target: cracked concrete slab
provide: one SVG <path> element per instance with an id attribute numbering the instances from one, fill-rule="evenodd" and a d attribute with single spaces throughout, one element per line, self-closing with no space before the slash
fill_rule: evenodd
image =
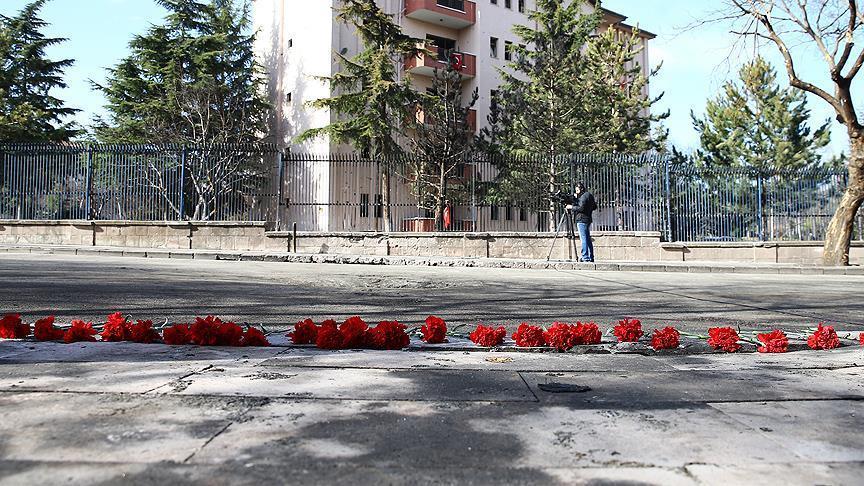
<path id="1" fill-rule="evenodd" d="M 532 401 L 536 399 L 517 372 L 504 372 L 460 370 L 456 371 L 440 370 L 416 371 L 377 369 L 324 369 L 279 367 L 259 367 L 255 369 L 235 369 L 214 367 L 186 378 L 187 385 L 175 393 L 195 395 L 238 395 L 319 399 L 399 400 L 508 401 Z"/>
<path id="2" fill-rule="evenodd" d="M 789 463 L 757 464 L 745 463 L 732 465 L 700 464 L 687 465 L 686 470 L 699 484 L 710 486 L 724 486 L 732 484 L 745 484 L 753 486 L 775 486 L 779 484 L 792 486 L 797 485 L 826 485 L 849 486 L 860 485 L 864 472 L 864 463 L 819 463 L 793 462 Z"/>
<path id="3" fill-rule="evenodd" d="M 856 373 L 843 370 L 744 370 L 740 371 L 710 371 L 623 373 L 569 373 L 563 372 L 521 373 L 542 403 L 565 404 L 576 407 L 600 407 L 609 405 L 639 407 L 656 407 L 671 403 L 700 403 L 722 401 L 756 401 L 857 398 L 864 399 L 864 381 Z M 561 383 L 587 386 L 592 389 L 586 393 L 570 394 L 551 394 L 540 391 L 537 386 L 542 383 Z"/>
<path id="4" fill-rule="evenodd" d="M 0 424 L 0 451 L 3 460 L 125 462 L 148 463 L 164 461 L 182 462 L 198 450 L 219 431 L 248 410 L 249 404 L 241 400 L 220 401 L 183 397 L 165 397 L 158 399 L 137 396 L 92 394 L 28 393 L 0 393 L 0 405 L 4 419 Z"/>
<path id="5" fill-rule="evenodd" d="M 69 392 L 89 392 L 142 393 L 165 385 L 184 376 L 209 366 L 207 362 L 171 362 L 159 364 L 124 363 L 112 362 L 57 362 L 53 363 L 32 363 L 0 366 L 0 390 L 10 391 L 19 390 L 35 390 Z"/>
<path id="6" fill-rule="evenodd" d="M 664 358 L 663 363 L 675 369 L 685 371 L 721 371 L 781 369 L 829 369 L 849 367 L 864 367 L 864 349 L 860 346 L 847 346 L 830 352 L 820 351 L 809 351 L 781 354 L 722 354 L 675 356 Z"/>

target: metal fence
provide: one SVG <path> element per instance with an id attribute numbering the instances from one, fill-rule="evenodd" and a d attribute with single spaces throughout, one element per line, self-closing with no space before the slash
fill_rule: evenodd
<path id="1" fill-rule="evenodd" d="M 13 144 L 0 146 L 0 218 L 11 219 L 176 220 L 268 220 L 275 217 L 278 200 L 278 181 L 279 153 L 274 146 L 221 146 L 197 147 L 141 145 L 46 145 Z"/>
<path id="2" fill-rule="evenodd" d="M 284 229 L 295 223 L 300 231 L 382 231 L 388 228 L 384 216 L 389 215 L 389 230 L 413 232 L 446 231 L 554 232 L 562 207 L 550 196 L 557 191 L 571 191 L 576 181 L 584 181 L 598 202 L 594 229 L 616 231 L 660 231 L 668 241 L 821 240 L 846 184 L 846 171 L 761 172 L 735 169 L 704 169 L 675 165 L 664 155 L 583 155 L 553 158 L 533 157 L 474 157 L 455 160 L 430 160 L 412 156 L 389 159 L 371 159 L 353 155 L 316 155 L 284 153 L 269 145 L 195 147 L 142 145 L 16 145 L 0 145 L 0 219 L 59 219 L 265 221 Z M 859 219 L 855 235 L 860 239 L 864 223 Z"/>

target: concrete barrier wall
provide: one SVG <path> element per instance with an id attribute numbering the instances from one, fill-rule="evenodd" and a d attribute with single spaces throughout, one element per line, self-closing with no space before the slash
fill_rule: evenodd
<path id="1" fill-rule="evenodd" d="M 270 232 L 266 223 L 202 222 L 49 221 L 22 221 L 0 220 L 0 244 L 109 246 L 136 248 L 228 250 L 340 254 L 344 255 L 546 259 L 551 247 L 553 259 L 568 258 L 567 240 L 560 238 L 556 241 L 549 233 L 336 233 L 302 232 L 297 234 L 296 250 L 292 232 Z M 596 259 L 600 261 L 662 261 L 820 264 L 822 242 L 722 242 L 662 243 L 659 232 L 593 232 Z M 864 264 L 864 242 L 853 242 L 850 254 L 851 264 Z"/>

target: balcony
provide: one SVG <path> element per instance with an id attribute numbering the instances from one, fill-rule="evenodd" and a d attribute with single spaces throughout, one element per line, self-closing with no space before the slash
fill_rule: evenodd
<path id="1" fill-rule="evenodd" d="M 432 77 L 436 69 L 443 70 L 447 68 L 448 62 L 448 57 L 443 53 L 432 46 L 430 46 L 432 53 L 422 54 L 414 58 L 410 58 L 405 61 L 405 70 L 413 74 Z M 464 78 L 472 78 L 476 76 L 476 56 L 469 54 L 458 52 L 454 52 L 449 55 L 455 62 L 458 58 L 458 69 Z"/>
<path id="2" fill-rule="evenodd" d="M 475 109 L 469 109 L 467 115 L 467 122 L 470 133 L 475 134 L 477 133 L 477 113 Z M 435 123 L 433 118 L 425 114 L 424 110 L 420 109 L 416 113 L 416 120 L 418 123 L 427 124 L 431 125 Z"/>
<path id="3" fill-rule="evenodd" d="M 445 27 L 458 30 L 473 26 L 476 22 L 476 3 L 468 0 L 405 0 L 406 17 L 420 21 L 431 23 Z"/>

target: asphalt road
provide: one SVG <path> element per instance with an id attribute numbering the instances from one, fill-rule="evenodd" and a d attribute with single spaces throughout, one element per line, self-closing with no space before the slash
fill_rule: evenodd
<path id="1" fill-rule="evenodd" d="M 595 321 L 603 326 L 626 316 L 640 318 L 647 326 L 674 325 L 684 330 L 704 331 L 707 326 L 723 324 L 757 329 L 780 327 L 789 330 L 811 327 L 821 321 L 832 323 L 840 329 L 864 330 L 864 301 L 858 297 L 864 276 L 818 276 L 655 273 L 372 266 L 317 265 L 253 262 L 195 261 L 23 254 L 0 254 L 0 312 L 20 312 L 30 320 L 52 313 L 62 321 L 77 317 L 101 322 L 107 314 L 121 310 L 137 318 L 183 322 L 196 315 L 214 314 L 239 321 L 285 328 L 302 318 L 325 319 L 360 315 L 369 320 L 396 319 L 410 323 L 420 322 L 429 314 L 441 315 L 451 324 L 502 323 L 512 329 L 522 321 L 545 324 L 555 321 Z"/>

